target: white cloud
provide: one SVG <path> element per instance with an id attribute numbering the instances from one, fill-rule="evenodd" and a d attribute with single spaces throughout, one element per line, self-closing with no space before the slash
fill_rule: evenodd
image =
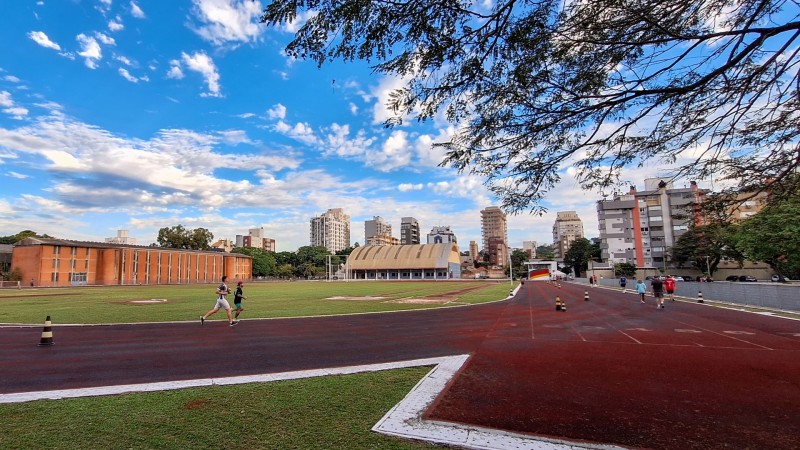
<path id="1" fill-rule="evenodd" d="M 203 24 L 194 31 L 204 39 L 216 45 L 220 45 L 230 42 L 248 42 L 256 40 L 262 29 L 259 25 L 258 18 L 262 11 L 261 2 L 253 1 L 221 0 L 194 0 L 194 15 Z"/>
<path id="2" fill-rule="evenodd" d="M 208 88 L 208 92 L 201 94 L 204 96 L 221 97 L 219 81 L 220 77 L 216 67 L 212 59 L 202 51 L 189 55 L 186 53 L 182 53 L 182 58 L 183 62 L 187 67 L 190 70 L 200 73 L 204 78 Z"/>
<path id="3" fill-rule="evenodd" d="M 181 66 L 181 62 L 178 60 L 170 60 L 170 69 L 167 73 L 167 78 L 176 79 L 181 79 L 185 76 L 182 70 Z"/>
<path id="4" fill-rule="evenodd" d="M 115 32 L 120 31 L 124 29 L 124 25 L 120 16 L 116 16 L 116 17 L 108 22 L 108 27 L 110 31 Z"/>
<path id="5" fill-rule="evenodd" d="M 106 45 L 112 45 L 110 46 L 116 45 L 116 44 L 115 40 L 107 35 L 103 34 L 105 33 L 96 32 L 95 37 L 102 43 Z"/>
<path id="6" fill-rule="evenodd" d="M 406 79 L 399 77 L 387 76 L 382 78 L 377 86 L 373 88 L 368 99 L 374 99 L 372 124 L 381 124 L 395 115 L 387 106 L 390 100 L 390 95 L 392 91 L 404 87 L 408 83 Z"/>
<path id="7" fill-rule="evenodd" d="M 14 105 L 14 103 L 11 97 L 11 94 L 7 91 L 0 91 L 0 107 L 10 107 Z"/>
<path id="8" fill-rule="evenodd" d="M 408 166 L 412 158 L 412 153 L 409 149 L 408 140 L 408 133 L 402 130 L 394 130 L 381 147 L 381 151 L 371 151 L 367 153 L 366 160 L 366 164 L 375 169 L 386 172 L 399 168 Z"/>
<path id="9" fill-rule="evenodd" d="M 81 33 L 76 38 L 81 47 L 81 51 L 77 54 L 85 58 L 85 62 L 86 66 L 92 69 L 97 69 L 97 63 L 102 57 L 102 51 L 100 46 L 94 37 L 87 36 Z"/>
<path id="10" fill-rule="evenodd" d="M 359 108 L 358 106 L 351 102 L 350 104 L 349 102 L 349 109 L 350 111 L 354 116 L 358 114 Z"/>
<path id="11" fill-rule="evenodd" d="M 10 75 L 8 75 L 4 77 L 5 80 L 14 83 L 18 83 L 21 81 L 18 77 Z"/>
<path id="12" fill-rule="evenodd" d="M 118 55 L 119 56 L 115 56 L 115 59 L 124 64 L 124 65 L 131 66 L 133 65 L 132 61 L 128 58 L 124 56 Z"/>
<path id="13" fill-rule="evenodd" d="M 145 14 L 135 1 L 131 1 L 130 4 L 130 11 L 132 16 L 136 18 L 142 19 L 146 17 Z"/>
<path id="14" fill-rule="evenodd" d="M 286 111 L 287 111 L 285 106 L 281 104 L 277 104 L 270 108 L 267 112 L 268 117 L 271 119 L 285 119 L 286 115 Z"/>
<path id="15" fill-rule="evenodd" d="M 298 123 L 293 126 L 281 120 L 275 125 L 274 129 L 279 132 L 292 138 L 308 145 L 318 145 L 321 143 L 314 133 L 313 129 L 308 123 Z"/>
<path id="16" fill-rule="evenodd" d="M 138 83 L 139 79 L 133 76 L 124 68 L 118 68 L 118 73 L 124 78 L 129 81 L 133 83 Z"/>
<path id="17" fill-rule="evenodd" d="M 29 178 L 29 176 L 24 174 L 17 173 L 17 172 L 12 171 L 7 173 L 7 176 L 18 179 L 24 179 Z"/>
<path id="18" fill-rule="evenodd" d="M 29 111 L 26 108 L 18 106 L 13 100 L 10 93 L 7 91 L 0 91 L 0 106 L 3 112 L 10 115 L 15 119 L 20 120 L 27 116 Z"/>
<path id="19" fill-rule="evenodd" d="M 39 45 L 43 47 L 53 49 L 59 51 L 61 50 L 61 47 L 56 43 L 50 40 L 48 36 L 44 32 L 38 31 L 32 31 L 28 33 L 28 37 Z"/>
<path id="20" fill-rule="evenodd" d="M 424 188 L 424 184 L 420 183 L 416 184 L 404 183 L 400 183 L 402 184 L 398 185 L 398 190 L 402 192 L 405 192 L 421 190 Z"/>

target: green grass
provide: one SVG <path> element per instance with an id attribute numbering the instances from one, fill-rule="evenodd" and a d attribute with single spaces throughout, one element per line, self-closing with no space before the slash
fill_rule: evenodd
<path id="1" fill-rule="evenodd" d="M 373 433 L 369 430 L 390 408 L 402 399 L 431 368 L 418 367 L 379 372 L 254 384 L 197 388 L 157 392 L 0 405 L 0 421 L 4 424 L 0 437 L 0 448 L 5 449 L 356 449 L 425 449 L 442 448 Z"/>
<path id="2" fill-rule="evenodd" d="M 245 285 L 244 318 L 292 317 L 394 311 L 479 303 L 498 300 L 506 297 L 512 285 L 508 282 L 464 281 L 412 282 L 366 282 L 275 282 L 249 283 Z M 0 323 L 40 324 L 49 314 L 54 324 L 94 323 L 127 323 L 195 320 L 214 306 L 216 284 L 210 285 L 90 287 L 5 289 L 0 291 Z M 398 303 L 405 299 L 452 293 L 471 288 L 477 289 L 461 293 L 450 305 L 432 304 Z M 152 304 L 134 304 L 130 301 L 166 298 L 167 302 Z M 358 300 L 331 300 L 330 297 L 356 297 Z"/>
<path id="3" fill-rule="evenodd" d="M 410 368 L 379 372 L 255 384 L 211 387 L 100 397 L 39 401 L 17 404 L 0 404 L 0 423 L 4 424 L 0 437 L 0 449 L 85 449 L 89 448 L 152 449 L 422 449 L 442 448 L 372 433 L 370 428 L 427 373 L 430 368 Z M 20 323 L 39 324 L 50 314 L 54 324 L 81 323 L 108 323 L 195 320 L 214 305 L 216 285 L 85 287 L 51 289 L 35 288 L 0 290 L 0 323 Z M 451 304 L 471 304 L 500 300 L 507 296 L 512 285 L 508 282 L 440 282 L 288 282 L 250 283 L 245 286 L 245 318 L 290 317 L 375 312 L 438 307 L 442 304 L 404 304 L 399 300 L 458 293 Z M 166 303 L 133 305 L 130 300 L 167 299 Z M 363 298 L 356 300 L 329 300 L 335 296 Z M 383 299 L 364 300 L 365 296 Z"/>

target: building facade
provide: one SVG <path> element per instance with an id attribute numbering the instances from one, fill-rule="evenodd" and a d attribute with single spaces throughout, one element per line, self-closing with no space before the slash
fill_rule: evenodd
<path id="1" fill-rule="evenodd" d="M 373 216 L 373 220 L 365 220 L 365 241 L 366 245 L 391 245 L 392 228 L 391 225 L 379 216 Z M 371 242 L 379 242 L 379 244 L 369 243 Z"/>
<path id="2" fill-rule="evenodd" d="M 252 277 L 252 260 L 250 256 L 216 252 L 175 249 L 40 238 L 27 238 L 14 245 L 12 253 L 12 267 L 21 271 L 24 283 L 33 282 L 36 286 L 53 287 L 63 287 L 79 285 L 145 285 L 217 283 L 224 274 L 232 280 L 250 281 Z"/>
<path id="3" fill-rule="evenodd" d="M 427 235 L 427 243 L 430 244 L 453 243 L 457 243 L 457 238 L 450 226 L 434 226 L 431 230 Z"/>
<path id="4" fill-rule="evenodd" d="M 507 216 L 498 206 L 491 206 L 481 210 L 481 221 L 482 235 L 484 258 L 488 253 L 490 264 L 499 266 L 503 266 L 507 265 L 508 257 L 508 243 Z M 501 244 L 503 248 L 500 248 Z"/>
<path id="5" fill-rule="evenodd" d="M 537 247 L 537 241 L 523 241 L 523 245 L 522 249 L 527 255 L 529 260 L 536 259 L 537 257 L 536 249 Z"/>
<path id="6" fill-rule="evenodd" d="M 136 238 L 131 238 L 129 235 L 128 230 L 117 230 L 117 237 L 107 238 L 105 240 L 106 243 L 122 244 L 131 245 L 136 245 Z"/>
<path id="7" fill-rule="evenodd" d="M 420 232 L 420 226 L 417 220 L 412 217 L 401 217 L 400 234 L 401 232 L 400 243 L 403 245 L 413 245 L 420 244 L 421 235 Z"/>
<path id="8" fill-rule="evenodd" d="M 461 266 L 460 257 L 457 244 L 452 243 L 436 244 L 403 245 L 385 246 L 365 246 L 354 249 L 347 259 L 345 266 L 345 271 L 351 279 L 392 280 L 444 280 L 461 278 Z"/>
<path id="9" fill-rule="evenodd" d="M 350 217 L 339 207 L 334 209 L 330 209 L 325 213 L 311 219 L 310 228 L 310 245 L 315 246 L 321 246 L 327 248 L 331 253 L 335 253 L 346 248 L 350 247 Z"/>
<path id="10" fill-rule="evenodd" d="M 638 191 L 632 186 L 628 194 L 616 196 L 613 200 L 602 200 L 597 203 L 598 218 L 601 243 L 601 258 L 610 263 L 633 263 L 640 267 L 650 267 L 665 268 L 670 249 L 681 235 L 687 231 L 690 226 L 702 224 L 702 218 L 699 208 L 707 191 L 699 189 L 694 181 L 688 188 L 673 188 L 672 183 L 656 179 L 647 179 L 645 182 L 646 190 Z"/>
<path id="11" fill-rule="evenodd" d="M 266 235 L 263 227 L 259 228 L 250 228 L 247 235 L 236 235 L 236 247 L 260 248 L 266 251 L 276 252 L 276 240 L 266 237 Z"/>
<path id="12" fill-rule="evenodd" d="M 567 251 L 575 240 L 584 237 L 584 231 L 582 222 L 578 215 L 575 211 L 562 211 L 557 213 L 557 217 L 552 228 L 554 257 L 557 261 L 563 259 Z"/>

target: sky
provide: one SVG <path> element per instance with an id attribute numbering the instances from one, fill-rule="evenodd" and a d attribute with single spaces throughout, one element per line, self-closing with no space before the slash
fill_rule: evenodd
<path id="1" fill-rule="evenodd" d="M 59 238 L 101 242 L 125 229 L 141 246 L 155 242 L 160 228 L 182 225 L 188 229 L 207 228 L 218 239 L 232 239 L 260 226 L 276 243 L 276 251 L 293 251 L 310 243 L 310 220 L 332 208 L 341 208 L 351 217 L 351 243 L 364 244 L 364 222 L 378 215 L 392 225 L 393 235 L 399 238 L 401 217 L 416 217 L 424 237 L 434 226 L 450 226 L 464 252 L 472 240 L 481 243 L 480 210 L 501 203 L 486 189 L 482 178 L 438 166 L 444 154 L 430 143 L 447 141 L 453 127 L 440 117 L 422 124 L 412 120 L 389 130 L 382 125 L 389 115 L 385 105 L 391 90 L 403 85 L 400 79 L 373 73 L 365 62 L 334 62 L 319 69 L 313 61 L 292 60 L 282 52 L 298 24 L 275 29 L 257 22 L 263 3 L 246 0 L 48 0 L 3 2 L 4 26 L 0 28 L 0 235 L 12 235 L 27 229 Z M 596 204 L 600 194 L 579 189 L 572 166 L 562 168 L 564 181 L 547 196 L 544 216 L 523 213 L 508 216 L 509 246 L 521 249 L 523 241 L 552 244 L 552 227 L 558 211 L 576 210 L 583 221 L 586 238 L 598 236 Z M 657 176 L 658 165 L 631 169 L 626 175 L 644 190 L 644 178 Z"/>

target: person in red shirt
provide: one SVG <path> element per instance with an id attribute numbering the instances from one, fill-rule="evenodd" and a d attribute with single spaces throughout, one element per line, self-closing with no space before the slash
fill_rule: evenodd
<path id="1" fill-rule="evenodd" d="M 670 300 L 674 302 L 675 279 L 670 275 L 671 276 L 668 276 L 664 282 L 664 286 L 667 294 L 668 295 Z"/>

